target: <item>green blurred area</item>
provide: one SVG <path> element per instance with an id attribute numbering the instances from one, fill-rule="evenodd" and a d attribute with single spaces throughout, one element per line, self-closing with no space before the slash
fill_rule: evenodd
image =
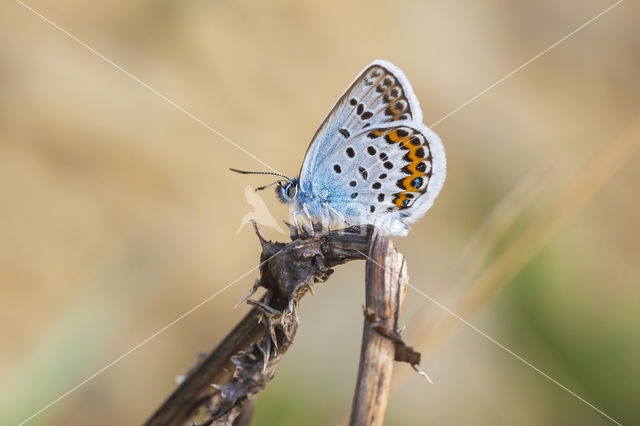
<path id="1" fill-rule="evenodd" d="M 0 425 L 20 423 L 255 266 L 260 248 L 249 226 L 236 233 L 244 215 L 251 210 L 243 190 L 267 183 L 262 178 L 231 175 L 228 167 L 261 170 L 264 166 L 14 1 L 0 5 Z M 272 167 L 293 176 L 298 171 L 309 141 L 327 111 L 358 72 L 374 58 L 388 59 L 404 70 L 419 98 L 427 125 L 435 122 L 612 4 L 604 1 L 538 2 L 312 2 L 278 1 L 47 2 L 36 0 L 29 5 Z M 477 276 L 512 245 L 535 218 L 640 111 L 638 4 L 626 1 L 435 127 L 447 149 L 448 179 L 432 210 L 397 244 L 407 258 L 411 283 L 455 311 Z M 639 159 L 631 156 L 539 252 L 468 319 L 471 323 L 624 425 L 640 423 L 640 300 Z M 466 326 L 433 349 L 422 367 L 436 381 L 432 386 L 402 366 L 388 406 L 387 425 L 431 424 L 611 424 L 603 416 Z M 342 424 L 348 413 L 354 387 L 362 327 L 363 263 L 343 266 L 302 303 L 300 328 L 295 345 L 281 363 L 275 379 L 257 399 L 254 425 Z M 28 423 L 33 425 L 140 424 L 164 399 L 201 352 L 209 351 L 247 311 L 233 306 L 253 284 L 255 272 L 81 386 Z M 478 234 L 488 250 L 460 257 L 495 208 L 537 170 L 543 170 L 533 201 L 506 212 L 498 234 Z M 407 295 L 404 320 L 412 336 L 427 330 L 449 315 L 412 290 Z M 288 214 L 269 191 L 260 195 L 278 221 Z M 287 239 L 272 229 L 264 229 L 269 239 Z"/>
<path id="2" fill-rule="evenodd" d="M 506 289 L 501 306 L 510 322 L 512 337 L 520 342 L 520 351 L 528 354 L 528 360 L 544 371 L 554 371 L 558 381 L 597 406 L 606 413 L 620 413 L 616 419 L 623 424 L 634 424 L 640 417 L 640 409 L 635 402 L 640 391 L 637 360 L 639 346 L 637 339 L 629 337 L 637 335 L 638 319 L 634 313 L 640 293 L 636 282 L 621 277 L 620 289 L 614 279 L 607 283 L 605 276 L 596 279 L 584 270 L 584 264 L 568 262 L 556 250 L 548 249 L 535 258 Z M 593 287 L 611 285 L 610 291 L 614 292 L 636 287 L 627 297 L 612 296 L 616 303 L 593 295 Z M 559 404 L 553 408 L 555 418 L 569 417 L 564 413 L 567 408 Z M 574 411 L 580 410 L 579 405 Z"/>

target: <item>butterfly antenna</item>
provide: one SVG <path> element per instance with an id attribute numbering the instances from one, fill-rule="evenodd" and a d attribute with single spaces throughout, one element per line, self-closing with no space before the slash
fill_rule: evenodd
<path id="1" fill-rule="evenodd" d="M 288 182 L 292 182 L 292 179 L 282 174 L 274 172 L 269 172 L 249 171 L 241 170 L 233 168 L 228 169 L 239 174 L 252 174 L 271 175 L 275 175 L 283 178 Z"/>
<path id="2" fill-rule="evenodd" d="M 287 182 L 287 181 L 283 179 L 280 179 L 270 184 L 262 186 L 255 188 L 256 193 L 258 191 L 259 191 L 263 190 L 276 184 L 280 184 L 282 182 Z"/>

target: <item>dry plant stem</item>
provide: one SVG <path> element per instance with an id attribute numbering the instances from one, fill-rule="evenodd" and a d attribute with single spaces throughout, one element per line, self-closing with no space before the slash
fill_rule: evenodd
<path id="1" fill-rule="evenodd" d="M 231 357 L 242 350 L 246 350 L 250 345 L 263 337 L 266 331 L 264 327 L 260 327 L 258 320 L 260 313 L 257 309 L 252 309 L 241 321 L 205 359 L 193 369 L 185 379 L 144 425 L 183 425 L 188 419 L 197 406 L 210 397 L 215 391 L 211 384 L 221 384 L 228 380 L 230 376 L 228 370 L 232 368 Z"/>
<path id="2" fill-rule="evenodd" d="M 366 265 L 366 296 L 365 317 L 360 362 L 350 421 L 350 425 L 382 425 L 390 389 L 394 358 L 396 358 L 397 349 L 404 347 L 397 331 L 398 319 L 406 290 L 407 275 L 404 257 L 398 253 L 390 240 L 376 233 L 373 239 Z"/>
<path id="3" fill-rule="evenodd" d="M 220 425 L 237 425 L 250 423 L 252 398 L 261 390 L 274 375 L 277 364 L 292 342 L 298 325 L 297 316 L 298 302 L 315 282 L 325 281 L 333 271 L 331 267 L 356 259 L 364 259 L 364 255 L 368 250 L 374 228 L 366 228 L 362 232 L 334 231 L 311 238 L 296 239 L 289 243 L 270 242 L 263 239 L 256 228 L 262 248 L 259 285 L 267 289 L 266 293 L 256 305 L 209 355 L 191 369 L 184 380 L 146 422 L 145 426 Z"/>

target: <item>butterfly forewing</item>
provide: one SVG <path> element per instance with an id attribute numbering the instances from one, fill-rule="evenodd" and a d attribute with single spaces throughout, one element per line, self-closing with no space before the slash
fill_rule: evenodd
<path id="1" fill-rule="evenodd" d="M 372 128 L 385 123 L 410 120 L 421 122 L 422 114 L 418 102 L 408 81 L 402 72 L 391 64 L 385 61 L 374 61 L 358 76 L 334 106 L 316 133 L 308 149 L 301 171 L 300 177 L 302 181 L 308 174 L 313 173 L 322 158 L 318 151 L 329 152 L 342 145 L 353 136 L 368 128 Z"/>

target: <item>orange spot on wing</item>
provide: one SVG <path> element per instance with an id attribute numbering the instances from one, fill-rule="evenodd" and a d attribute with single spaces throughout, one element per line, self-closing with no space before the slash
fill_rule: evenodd
<path id="1" fill-rule="evenodd" d="M 394 130 L 388 133 L 389 140 L 390 139 L 393 143 L 397 143 L 403 140 L 403 138 L 400 138 L 396 130 Z"/>
<path id="2" fill-rule="evenodd" d="M 410 198 L 407 196 L 407 192 L 401 192 L 396 195 L 396 196 L 393 201 L 394 204 L 399 207 L 404 208 L 409 207 L 411 202 L 412 200 L 413 202 L 414 198 Z M 407 205 L 405 205 L 405 201 L 407 201 Z"/>
<path id="3" fill-rule="evenodd" d="M 424 186 L 424 179 L 428 178 L 426 173 L 419 170 L 417 168 L 420 163 L 428 160 L 417 155 L 417 151 L 421 148 L 428 150 L 429 149 L 428 145 L 415 144 L 411 143 L 412 134 L 400 139 L 395 130 L 388 134 L 391 141 L 401 143 L 404 148 L 408 150 L 407 155 L 409 159 L 409 164 L 407 164 L 406 168 L 411 174 L 402 179 L 401 184 L 403 187 L 404 191 L 400 192 L 393 201 L 396 206 L 401 207 L 407 207 L 416 198 L 410 198 L 406 195 L 409 193 L 424 193 L 425 189 L 419 189 Z M 418 188 L 415 188 L 412 184 L 416 178 L 423 178 L 423 184 Z M 405 206 L 405 200 L 409 200 L 407 206 Z"/>

